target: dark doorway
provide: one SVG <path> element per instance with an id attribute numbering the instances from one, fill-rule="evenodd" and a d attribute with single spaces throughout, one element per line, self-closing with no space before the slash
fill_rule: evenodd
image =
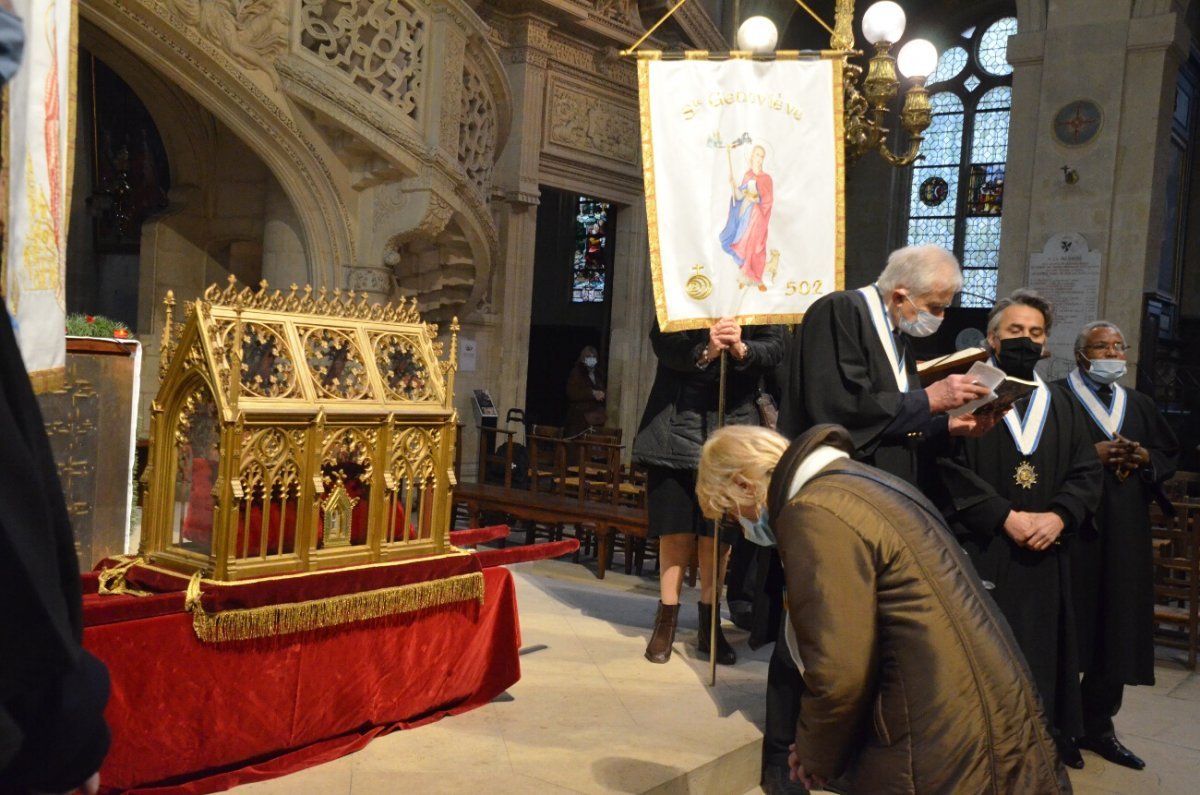
<path id="1" fill-rule="evenodd" d="M 168 159 L 156 124 L 140 98 L 119 75 L 85 49 L 80 49 L 78 63 L 76 149 L 71 223 L 69 227 L 66 300 L 68 312 L 107 316 L 137 330 L 141 224 L 168 207 L 167 195 L 171 187 Z"/>
<path id="2" fill-rule="evenodd" d="M 527 422 L 561 426 L 565 419 L 567 405 L 565 389 L 570 370 L 585 345 L 598 349 L 600 366 L 607 373 L 615 234 L 616 203 L 542 186 L 538 211 L 533 294 L 525 409 Z"/>

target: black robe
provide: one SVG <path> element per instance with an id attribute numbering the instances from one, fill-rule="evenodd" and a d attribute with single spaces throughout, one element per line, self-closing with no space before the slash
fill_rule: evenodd
<path id="1" fill-rule="evenodd" d="M 73 536 L 42 418 L 6 313 L 0 311 L 0 432 L 4 453 L 0 457 L 0 792 L 34 790 L 50 792 L 66 791 L 80 785 L 99 768 L 110 739 L 102 716 L 109 689 L 105 666 L 82 649 L 81 590 Z"/>
<path id="2" fill-rule="evenodd" d="M 1090 420 L 1071 396 L 1051 383 L 1049 412 L 1039 444 L 1030 456 L 1021 455 L 1004 421 L 984 437 L 957 439 L 956 454 L 938 459 L 942 488 L 936 499 L 943 505 L 948 520 L 983 579 L 994 584 L 992 594 L 1008 620 L 1033 673 L 1052 726 L 1070 737 L 1083 734 L 1078 675 L 1078 653 L 1067 548 L 1100 500 L 1101 470 L 1087 426 Z M 1040 552 L 1019 547 L 1005 532 L 1004 523 L 1010 510 L 1058 513 L 1065 525 L 1059 544 Z M 1028 489 L 1015 482 L 1016 468 L 1027 459 L 1036 468 L 1037 482 Z M 1014 409 L 1024 416 L 1027 400 Z"/>
<path id="3" fill-rule="evenodd" d="M 1149 396 L 1126 388 L 1126 410 L 1119 434 L 1140 444 L 1149 451 L 1152 462 L 1119 481 L 1111 467 L 1104 470 L 1102 499 L 1096 514 L 1080 530 L 1078 539 L 1071 546 L 1072 569 L 1082 671 L 1097 674 L 1112 684 L 1154 684 L 1154 604 L 1151 535 L 1148 507 L 1161 483 L 1173 475 L 1179 451 L 1177 439 Z M 1089 416 L 1088 428 L 1092 444 L 1110 439 L 1104 430 Z M 1055 383 L 1070 392 L 1065 378 Z"/>
<path id="4" fill-rule="evenodd" d="M 781 412 L 781 431 L 792 437 L 817 424 L 832 423 L 846 428 L 855 444 L 855 458 L 917 485 L 919 456 L 924 448 L 931 448 L 930 442 L 945 444 L 948 437 L 945 416 L 933 417 L 916 375 L 916 363 L 906 335 L 900 335 L 900 347 L 911 388 L 907 393 L 899 390 L 887 354 L 873 324 L 866 300 L 858 291 L 840 291 L 821 298 L 807 311 L 803 324 L 794 332 L 784 390 L 788 403 Z"/>

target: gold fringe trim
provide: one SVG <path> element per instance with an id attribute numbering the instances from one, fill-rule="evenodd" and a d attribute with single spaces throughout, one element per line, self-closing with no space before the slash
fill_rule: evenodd
<path id="1" fill-rule="evenodd" d="M 142 558 L 136 557 L 110 568 L 102 569 L 98 576 L 98 595 L 119 595 L 144 596 L 150 596 L 152 592 L 135 589 L 129 586 L 126 581 L 126 577 L 130 568 L 143 562 Z"/>
<path id="2" fill-rule="evenodd" d="M 194 576 L 188 587 L 186 607 L 193 614 L 193 627 L 198 639 L 206 643 L 218 643 L 270 637 L 314 630 L 410 612 L 451 603 L 475 600 L 482 604 L 484 597 L 484 578 L 480 571 L 439 580 L 409 584 L 353 594 L 346 594 L 318 600 L 227 610 L 210 615 L 202 607 L 199 575 Z"/>

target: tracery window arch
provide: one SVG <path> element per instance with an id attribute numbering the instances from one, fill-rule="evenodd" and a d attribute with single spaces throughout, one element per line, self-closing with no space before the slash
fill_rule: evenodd
<path id="1" fill-rule="evenodd" d="M 995 301 L 1000 240 L 1000 230 L 1012 89 L 1012 68 L 1007 61 L 1007 38 L 1017 32 L 1017 18 L 1005 15 L 961 31 L 940 54 L 936 71 L 928 80 L 933 116 L 921 150 L 925 157 L 913 166 L 909 190 L 908 244 L 935 243 L 953 251 L 963 265 L 964 286 L 961 301 L 962 306 L 990 307 Z"/>

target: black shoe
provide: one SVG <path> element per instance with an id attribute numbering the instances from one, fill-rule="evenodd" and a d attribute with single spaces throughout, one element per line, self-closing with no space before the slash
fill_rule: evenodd
<path id="1" fill-rule="evenodd" d="M 1065 765 L 1076 770 L 1084 768 L 1084 761 L 1078 746 L 1073 738 L 1063 737 L 1055 737 L 1055 743 L 1058 749 L 1060 757 Z"/>
<path id="2" fill-rule="evenodd" d="M 710 648 L 709 639 L 713 605 L 698 603 L 699 610 L 698 651 L 703 655 L 708 655 Z M 724 636 L 720 623 L 719 615 L 716 632 L 716 660 L 719 665 L 735 665 L 737 658 L 736 653 Z"/>
<path id="3" fill-rule="evenodd" d="M 1096 737 L 1085 737 L 1078 738 L 1077 746 L 1094 752 L 1109 762 L 1136 770 L 1142 770 L 1145 766 L 1145 762 L 1126 747 L 1114 736 Z"/>
<path id="4" fill-rule="evenodd" d="M 802 782 L 790 780 L 790 770 L 787 766 L 771 765 L 764 765 L 761 786 L 766 795 L 807 795 L 809 792 Z"/>

